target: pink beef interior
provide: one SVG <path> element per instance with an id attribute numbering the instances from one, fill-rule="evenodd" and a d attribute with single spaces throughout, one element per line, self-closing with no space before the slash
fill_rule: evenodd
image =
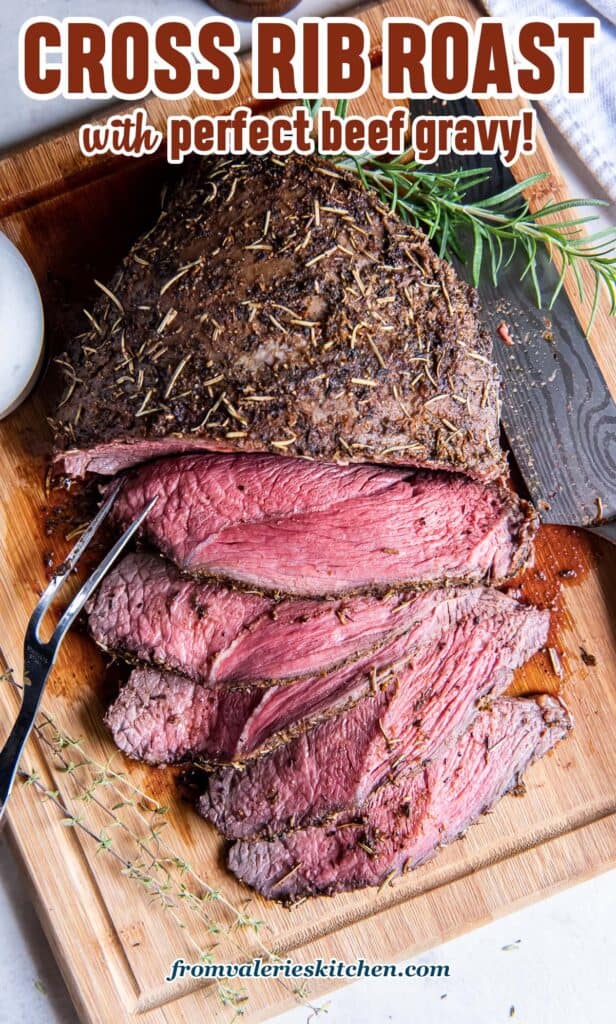
<path id="1" fill-rule="evenodd" d="M 380 469 L 366 466 L 342 467 L 266 457 L 207 455 L 178 458 L 143 467 L 129 477 L 116 504 L 115 515 L 120 525 L 127 525 L 155 495 L 159 499 L 144 525 L 144 536 L 184 570 L 196 574 L 218 576 L 266 590 L 308 596 L 332 595 L 367 589 L 454 582 L 500 581 L 515 572 L 528 557 L 530 526 L 527 513 L 515 496 L 497 485 L 485 485 L 452 474 Z"/>
<path id="2" fill-rule="evenodd" d="M 139 667 L 132 672 L 129 680 L 107 712 L 105 720 L 119 749 L 132 758 L 154 765 L 163 765 L 186 759 L 191 753 L 200 754 L 215 750 L 218 754 L 232 752 L 248 715 L 259 698 L 259 690 L 223 690 L 201 686 L 183 676 L 146 667 Z"/>
<path id="3" fill-rule="evenodd" d="M 156 715 L 152 715 L 150 686 L 144 686 L 144 676 L 136 671 L 107 714 L 107 721 L 119 746 L 131 756 L 163 763 L 200 755 L 209 760 L 247 759 L 292 738 L 320 719 L 339 714 L 374 691 L 380 675 L 385 679 L 394 667 L 417 666 L 420 650 L 431 654 L 445 647 L 447 636 L 460 629 L 452 642 L 462 644 L 461 622 L 469 624 L 487 644 L 492 635 L 502 636 L 501 661 L 513 667 L 531 654 L 544 642 L 547 629 L 547 614 L 517 604 L 514 600 L 494 591 L 471 588 L 448 592 L 428 591 L 400 605 L 399 617 L 406 620 L 406 631 L 333 670 L 264 689 L 251 686 L 249 699 L 240 705 L 246 712 L 242 721 L 237 713 L 238 692 L 224 683 L 208 686 L 207 702 L 187 680 L 183 692 L 194 696 L 196 725 L 193 730 L 187 722 L 185 746 L 173 741 L 166 756 L 158 740 L 168 718 L 173 727 L 178 716 L 174 704 L 181 677 L 161 671 L 147 673 L 147 680 L 157 678 Z M 217 724 L 229 706 L 235 729 L 221 734 Z M 138 735 L 132 730 L 141 698 L 146 710 Z M 188 720 L 193 713 L 190 703 L 183 699 L 182 716 Z M 132 735 L 138 740 L 134 748 L 129 744 Z M 132 729 L 124 729 L 128 715 Z M 148 742 L 148 730 L 152 731 L 152 742 Z"/>
<path id="4" fill-rule="evenodd" d="M 196 681 L 209 684 L 252 684 L 323 673 L 365 652 L 439 614 L 436 600 L 428 595 L 353 596 L 332 601 L 293 599 L 274 600 L 259 594 L 234 589 L 217 582 L 209 583 L 185 579 L 170 562 L 144 552 L 127 555 L 109 574 L 88 606 L 89 624 L 93 636 L 104 649 L 123 653 L 183 674 Z"/>
<path id="5" fill-rule="evenodd" d="M 316 820 L 341 808 L 360 805 L 398 762 L 416 766 L 434 757 L 443 741 L 465 728 L 476 712 L 478 699 L 502 692 L 511 680 L 512 671 L 546 640 L 547 614 L 519 606 L 519 614 L 494 614 L 494 609 L 476 607 L 445 630 L 439 640 L 422 646 L 400 667 L 386 672 L 355 706 L 299 735 L 285 745 L 247 764 L 245 769 L 223 768 L 209 776 L 207 788 L 199 802 L 200 811 L 229 837 L 244 837 L 266 831 L 273 833 L 297 823 Z"/>
<path id="6" fill-rule="evenodd" d="M 401 774 L 371 794 L 359 814 L 342 813 L 324 825 L 291 831 L 272 840 L 237 841 L 230 847 L 228 864 L 237 877 L 267 897 L 290 900 L 309 895 L 326 894 L 381 883 L 387 876 L 422 864 L 440 848 L 460 836 L 480 815 L 491 808 L 503 794 L 517 784 L 526 767 L 562 739 L 570 727 L 570 719 L 560 702 L 546 696 L 536 699 L 500 698 L 487 710 L 481 711 L 468 731 L 446 746 L 432 763 L 419 771 Z"/>
<path id="7" fill-rule="evenodd" d="M 215 761 L 246 757 L 288 727 L 303 728 L 310 717 L 333 712 L 364 695 L 367 687 L 366 675 L 405 657 L 417 647 L 438 639 L 454 618 L 470 613 L 483 595 L 483 591 L 467 589 L 447 594 L 432 590 L 404 601 L 397 597 L 387 604 L 392 621 L 389 626 L 392 638 L 366 650 L 332 671 L 298 678 L 292 683 L 264 688 L 255 686 L 241 691 L 243 699 L 225 681 L 207 685 L 207 696 L 187 678 L 160 670 L 135 670 L 107 714 L 106 720 L 118 745 L 129 756 L 160 764 L 200 755 Z M 282 621 L 283 633 L 274 638 L 280 664 L 285 665 L 287 632 Z M 233 721 L 233 729 L 221 730 L 218 724 L 227 718 L 227 708 Z M 169 725 L 172 739 L 166 755 L 162 741 Z M 236 712 L 239 706 L 245 711 L 243 720 Z M 314 665 L 314 652 L 308 652 L 308 660 Z M 335 660 L 339 659 L 341 647 L 335 647 Z M 177 730 L 178 719 L 186 726 Z M 379 605 L 378 599 L 370 598 L 369 602 Z M 399 636 L 394 630 L 405 629 Z M 138 709 L 141 701 L 143 714 Z"/>

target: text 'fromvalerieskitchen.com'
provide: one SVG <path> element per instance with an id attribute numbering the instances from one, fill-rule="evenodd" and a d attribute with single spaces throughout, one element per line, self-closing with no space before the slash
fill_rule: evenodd
<path id="1" fill-rule="evenodd" d="M 263 960 L 259 958 L 244 963 L 216 963 L 202 962 L 190 963 L 180 958 L 170 965 L 169 972 L 165 979 L 169 983 L 191 979 L 214 980 L 240 978 L 328 979 L 369 977 L 428 978 L 450 977 L 450 967 L 446 964 L 412 964 L 372 963 L 361 958 L 353 962 L 342 961 L 335 958 L 328 960 L 318 959 L 305 963 L 298 963 L 289 958 L 282 960 Z"/>

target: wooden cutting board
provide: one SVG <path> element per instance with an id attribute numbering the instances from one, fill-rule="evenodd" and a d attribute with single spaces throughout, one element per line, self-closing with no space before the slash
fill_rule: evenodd
<path id="1" fill-rule="evenodd" d="M 74 799 L 78 779 L 92 771 L 71 767 L 86 755 L 104 765 L 114 752 L 100 720 L 107 693 L 102 661 L 88 638 L 75 632 L 66 640 L 43 705 L 61 732 L 83 743 L 61 749 L 69 770 L 59 770 L 55 726 L 44 726 L 30 742 L 23 765 L 83 819 L 81 826 L 63 827 L 64 813 L 35 786 L 17 785 L 10 808 L 9 831 L 27 869 L 42 920 L 83 1022 L 120 1022 L 139 1012 L 145 1024 L 231 1019 L 233 1012 L 219 986 L 193 978 L 173 987 L 164 983 L 170 965 L 178 956 L 194 962 L 198 948 L 217 941 L 216 959 L 237 961 L 266 948 L 305 962 L 317 957 L 387 961 L 409 956 L 537 898 L 610 867 L 616 860 L 616 658 L 613 610 L 616 605 L 615 549 L 567 529 L 552 528 L 541 531 L 536 569 L 527 576 L 526 593 L 559 604 L 551 641 L 559 653 L 565 676 L 561 683 L 544 651 L 516 677 L 515 692 L 561 689 L 576 719 L 574 735 L 528 773 L 525 797 L 507 797 L 465 837 L 418 871 L 380 889 L 315 900 L 288 910 L 253 896 L 224 872 L 219 836 L 180 801 L 170 772 L 155 772 L 115 757 L 111 765 L 126 775 L 92 791 L 90 802 Z M 44 297 L 50 342 L 57 347 L 69 332 L 85 328 L 80 309 L 93 295 L 92 277 L 104 280 L 139 230 L 153 220 L 166 170 L 159 160 L 83 159 L 73 131 L 7 156 L 0 164 L 0 228 L 17 244 L 34 269 Z M 5 662 L 20 680 L 23 633 L 32 608 L 46 581 L 44 557 L 52 542 L 43 529 L 47 500 L 43 487 L 49 439 L 45 421 L 50 384 L 44 377 L 30 401 L 1 425 L 0 478 L 2 482 L 0 575 L 1 647 Z M 187 861 L 221 895 L 200 903 L 179 898 L 175 866 L 169 890 L 155 897 L 123 869 L 118 856 L 137 865 L 146 855 L 104 809 L 132 798 L 133 806 L 114 810 L 147 845 L 158 844 L 152 876 L 172 854 Z M 294 1004 L 291 988 L 270 980 L 246 982 L 249 999 L 243 1006 L 249 1020 L 262 1019 Z M 513 168 L 519 178 L 550 168 L 552 179 L 533 194 L 532 202 L 566 198 L 563 182 L 542 136 L 537 154 Z M 616 392 L 616 349 L 613 326 L 601 311 L 590 341 L 606 378 Z M 393 1 L 361 13 L 373 36 L 377 58 L 381 17 L 407 15 L 407 4 Z M 147 105 L 152 119 L 161 125 L 168 112 L 223 112 L 197 100 L 168 105 L 156 100 Z M 425 1 L 412 10 L 427 19 L 449 12 L 473 18 L 473 9 L 462 0 L 435 4 Z M 168 823 L 156 840 L 152 840 L 150 804 L 135 801 L 134 785 L 170 808 L 151 820 Z M 0 685 L 3 731 L 7 731 L 18 701 L 9 683 Z M 375 71 L 373 92 L 354 106 L 368 113 L 384 109 Z M 263 922 L 258 933 L 237 921 L 237 910 Z M 247 72 L 230 107 L 250 97 Z M 308 999 L 342 982 L 311 984 Z M 485 103 L 486 112 L 516 109 L 516 104 Z M 200 895 L 205 891 L 187 874 L 184 882 Z M 56 560 L 64 555 L 53 539 Z"/>

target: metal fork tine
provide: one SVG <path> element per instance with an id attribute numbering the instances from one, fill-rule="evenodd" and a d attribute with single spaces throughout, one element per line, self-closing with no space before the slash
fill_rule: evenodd
<path id="1" fill-rule="evenodd" d="M 13 784 L 21 755 L 35 722 L 35 717 L 43 695 L 45 685 L 56 658 L 61 641 L 77 615 L 141 524 L 156 502 L 155 497 L 114 545 L 107 555 L 71 601 L 48 642 L 41 641 L 38 636 L 38 624 L 51 598 L 85 549 L 96 530 L 108 512 L 117 494 L 118 486 L 111 491 L 96 517 L 69 556 L 64 570 L 47 589 L 28 624 L 24 646 L 24 682 L 21 705 L 16 719 L 6 742 L 0 751 L 0 820 L 3 815 Z"/>
<path id="2" fill-rule="evenodd" d="M 139 528 L 144 520 L 159 499 L 156 495 L 116 542 L 109 552 L 73 598 L 59 621 L 49 642 L 49 646 L 54 650 L 54 655 L 65 634 L 87 601 Z"/>
<path id="3" fill-rule="evenodd" d="M 102 523 L 108 514 L 117 496 L 122 485 L 122 481 L 120 480 L 114 484 L 94 518 L 76 543 L 63 563 L 60 572 L 54 576 L 41 596 L 33 612 L 28 626 L 27 635 L 37 636 L 38 626 L 60 588 L 79 560 Z"/>

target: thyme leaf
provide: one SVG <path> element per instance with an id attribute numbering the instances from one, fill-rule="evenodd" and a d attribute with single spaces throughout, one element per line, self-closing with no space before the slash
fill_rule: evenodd
<path id="1" fill-rule="evenodd" d="M 63 778 L 62 790 L 49 788 L 37 771 L 19 768 L 19 778 L 45 802 L 56 808 L 59 825 L 75 830 L 93 844 L 94 854 L 107 858 L 127 878 L 140 888 L 148 901 L 162 910 L 182 933 L 185 942 L 196 958 L 207 963 L 218 963 L 217 948 L 222 938 L 238 953 L 238 962 L 249 962 L 256 954 L 274 963 L 280 958 L 260 937 L 265 922 L 248 912 L 249 900 L 238 906 L 222 890 L 215 888 L 178 855 L 161 834 L 161 822 L 170 810 L 136 785 L 124 771 L 114 767 L 116 753 L 105 762 L 90 755 L 82 738 L 68 736 L 51 714 L 40 710 L 34 728 L 38 740 L 46 750 L 49 766 Z M 221 1005 L 231 1010 L 230 1024 L 243 1014 L 247 992 L 217 978 L 213 980 Z M 276 976 L 275 982 L 315 1015 L 322 1010 L 282 977 Z M 19 692 L 21 688 L 9 671 L 0 674 L 0 682 L 6 682 Z"/>

